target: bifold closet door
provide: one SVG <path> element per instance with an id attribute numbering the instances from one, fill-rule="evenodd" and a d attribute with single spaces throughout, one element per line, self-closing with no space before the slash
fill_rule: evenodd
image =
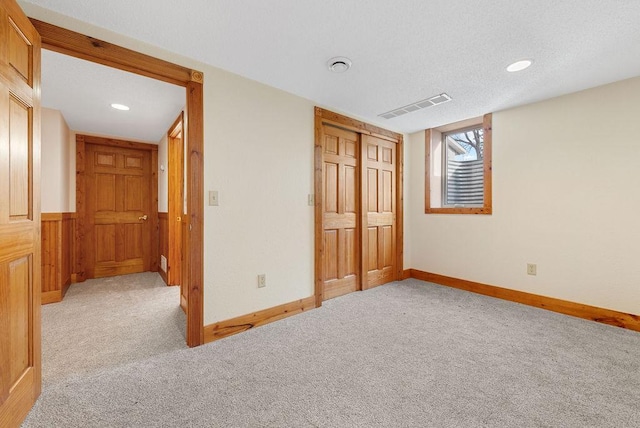
<path id="1" fill-rule="evenodd" d="M 359 219 L 360 193 L 358 160 L 360 148 L 359 134 L 327 125 L 323 125 L 323 170 L 322 174 L 323 190 L 323 199 L 322 203 L 324 252 L 323 299 L 328 299 L 355 291 L 360 288 L 360 238 Z"/>

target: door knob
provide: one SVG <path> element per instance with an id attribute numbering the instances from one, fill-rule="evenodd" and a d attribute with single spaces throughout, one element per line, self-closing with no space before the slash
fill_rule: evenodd
<path id="1" fill-rule="evenodd" d="M 146 214 L 137 218 L 140 220 L 146 221 L 148 218 L 148 217 Z"/>

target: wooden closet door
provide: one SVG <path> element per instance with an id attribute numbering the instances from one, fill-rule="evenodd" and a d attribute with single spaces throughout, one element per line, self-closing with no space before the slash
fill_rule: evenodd
<path id="1" fill-rule="evenodd" d="M 369 288 L 387 283 L 397 279 L 396 266 L 396 194 L 397 160 L 396 143 L 369 135 L 363 135 L 362 148 L 363 170 L 362 178 L 363 194 L 362 208 L 363 218 L 363 235 L 362 239 L 363 265 L 363 289 Z"/>
<path id="2" fill-rule="evenodd" d="M 360 288 L 360 245 L 358 219 L 360 196 L 358 161 L 359 151 L 359 134 L 330 126 L 324 124 L 322 138 L 323 164 L 322 181 L 324 190 L 322 203 L 324 252 L 323 293 L 324 300 L 355 291 Z"/>
<path id="3" fill-rule="evenodd" d="M 18 427 L 40 394 L 41 386 L 40 323 L 41 265 L 40 248 L 40 37 L 14 0 L 1 0 L 0 5 L 0 427 Z"/>

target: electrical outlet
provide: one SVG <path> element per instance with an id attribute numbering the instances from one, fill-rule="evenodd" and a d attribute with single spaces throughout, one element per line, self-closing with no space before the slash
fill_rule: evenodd
<path id="1" fill-rule="evenodd" d="M 261 288 L 266 287 L 266 274 L 259 274 L 258 277 L 258 288 Z"/>
<path id="2" fill-rule="evenodd" d="M 527 274 L 530 275 L 534 276 L 537 275 L 537 264 L 527 263 Z"/>
<path id="3" fill-rule="evenodd" d="M 315 202 L 314 198 L 314 194 L 308 194 L 308 206 L 314 206 Z"/>

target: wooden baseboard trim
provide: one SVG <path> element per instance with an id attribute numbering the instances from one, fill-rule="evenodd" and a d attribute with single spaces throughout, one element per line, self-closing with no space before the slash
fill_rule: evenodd
<path id="1" fill-rule="evenodd" d="M 408 279 L 412 277 L 411 274 L 411 269 L 405 269 L 407 270 L 403 270 L 402 273 L 401 280 L 403 280 Z"/>
<path id="2" fill-rule="evenodd" d="M 558 299 L 494 286 L 412 269 L 410 270 L 411 278 L 417 279 L 492 297 L 515 302 L 564 314 L 631 330 L 640 331 L 640 315 L 629 314 L 616 311 Z"/>
<path id="3" fill-rule="evenodd" d="M 298 314 L 316 307 L 315 300 L 315 295 L 310 297 L 281 305 L 231 319 L 204 326 L 204 342 L 207 343 L 227 337 L 244 331 Z"/>
<path id="4" fill-rule="evenodd" d="M 41 295 L 41 305 L 56 303 L 62 301 L 63 297 L 61 290 L 53 290 L 55 291 L 42 292 Z"/>

